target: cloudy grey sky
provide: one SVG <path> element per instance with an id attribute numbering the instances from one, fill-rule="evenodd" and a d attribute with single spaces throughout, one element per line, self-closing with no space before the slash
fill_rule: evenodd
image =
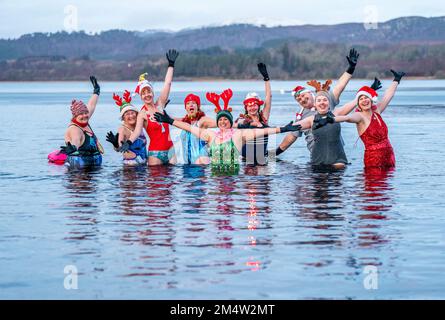
<path id="1" fill-rule="evenodd" d="M 370 0 L 353 0 L 337 1 L 315 0 L 306 1 L 290 0 L 154 0 L 141 0 L 123 1 L 113 0 L 103 1 L 81 0 L 48 0 L 26 1 L 0 0 L 0 38 L 16 38 L 23 34 L 35 32 L 53 32 L 63 30 L 84 30 L 88 32 L 96 32 L 112 29 L 138 30 L 157 29 L 177 30 L 210 25 L 218 25 L 237 22 L 243 22 L 269 25 L 324 24 L 333 24 L 345 22 L 361 22 L 365 23 L 386 21 L 397 17 L 418 15 L 427 17 L 436 16 L 445 16 L 445 6 L 442 0 L 406 1 Z"/>

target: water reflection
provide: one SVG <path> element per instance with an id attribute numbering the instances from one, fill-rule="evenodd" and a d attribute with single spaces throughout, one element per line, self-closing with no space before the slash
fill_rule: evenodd
<path id="1" fill-rule="evenodd" d="M 66 190 L 66 202 L 63 209 L 68 213 L 67 217 L 66 224 L 70 226 L 70 230 L 64 240 L 87 240 L 96 238 L 99 232 L 98 225 L 98 218 L 97 213 L 100 207 L 100 204 L 97 199 L 98 191 L 98 178 L 100 173 L 100 169 L 92 170 L 67 170 L 63 184 Z"/>

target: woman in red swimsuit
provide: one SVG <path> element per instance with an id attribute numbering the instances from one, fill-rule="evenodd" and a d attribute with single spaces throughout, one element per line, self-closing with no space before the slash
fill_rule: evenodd
<path id="1" fill-rule="evenodd" d="M 172 141 L 169 130 L 169 125 L 164 123 L 158 123 L 153 116 L 155 112 L 162 111 L 167 103 L 173 78 L 174 65 L 179 52 L 175 50 L 169 50 L 166 54 L 168 62 L 168 67 L 163 88 L 157 101 L 154 100 L 154 92 L 152 84 L 145 79 L 146 74 L 141 75 L 137 86 L 134 92 L 140 95 L 141 99 L 144 103 L 144 105 L 139 113 L 135 129 L 128 140 L 122 146 L 119 151 L 123 152 L 127 151 L 133 142 L 137 140 L 144 127 L 150 139 L 148 150 L 148 165 L 152 166 L 157 165 L 172 164 L 176 163 L 176 158 Z"/>
<path id="2" fill-rule="evenodd" d="M 403 72 L 396 72 L 391 70 L 394 76 L 394 80 L 386 92 L 381 102 L 377 103 L 377 92 L 373 88 L 365 86 L 360 89 L 356 95 L 358 108 L 355 113 L 348 115 L 335 117 L 335 122 L 348 122 L 356 124 L 359 135 L 365 146 L 364 162 L 365 168 L 391 168 L 395 167 L 395 159 L 394 152 L 388 137 L 388 129 L 381 116 L 384 111 L 392 99 L 399 84 L 401 79 L 406 74 Z"/>

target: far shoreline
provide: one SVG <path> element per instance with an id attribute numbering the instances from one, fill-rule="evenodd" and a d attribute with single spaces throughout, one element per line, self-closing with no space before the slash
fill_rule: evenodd
<path id="1" fill-rule="evenodd" d="M 242 82 L 263 81 L 257 78 L 253 79 L 226 79 L 218 78 L 204 77 L 202 78 L 184 78 L 174 79 L 174 81 L 181 82 L 224 82 L 233 81 Z M 56 83 L 64 82 L 69 83 L 87 81 L 84 79 L 79 79 L 77 80 L 0 80 L 0 83 L 6 83 L 8 82 L 13 83 L 28 82 L 26 83 L 35 82 L 39 82 Z M 415 77 L 410 77 L 406 76 L 403 80 L 445 80 L 445 78 L 429 77 L 421 77 L 423 76 Z M 291 81 L 302 82 L 310 80 L 308 79 L 271 79 L 271 81 Z M 125 80 L 101 80 L 101 82 L 138 82 L 133 79 L 127 79 Z M 352 78 L 352 80 L 361 80 L 365 81 L 371 78 Z M 378 78 L 381 80 L 391 80 L 392 76 L 388 78 Z M 159 80 L 154 80 L 151 82 L 163 82 L 163 78 Z M 317 80 L 322 79 L 329 79 L 327 78 L 317 78 Z M 335 81 L 337 79 L 331 79 Z"/>

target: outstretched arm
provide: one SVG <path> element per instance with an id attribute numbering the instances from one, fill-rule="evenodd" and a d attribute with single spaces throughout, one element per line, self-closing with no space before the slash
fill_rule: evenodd
<path id="1" fill-rule="evenodd" d="M 359 54 L 353 47 L 350 51 L 348 56 L 346 57 L 348 61 L 349 66 L 345 73 L 339 78 L 336 85 L 333 90 L 333 94 L 335 98 L 336 101 L 339 101 L 340 96 L 351 79 L 358 61 L 359 55 Z"/>
<path id="2" fill-rule="evenodd" d="M 333 112 L 336 116 L 343 116 L 348 114 L 357 106 L 357 102 L 356 99 L 354 99 L 347 103 L 343 106 L 335 109 Z"/>
<path id="3" fill-rule="evenodd" d="M 157 102 L 158 105 L 165 106 L 168 99 L 173 79 L 174 70 L 174 66 L 176 59 L 179 54 L 176 50 L 169 50 L 166 54 L 167 59 L 169 64 L 166 74 L 164 82 L 164 85 L 159 98 Z"/>
<path id="4" fill-rule="evenodd" d="M 293 121 L 292 121 L 283 127 L 269 128 L 265 128 L 261 129 L 257 128 L 253 129 L 243 129 L 241 132 L 242 136 L 245 141 L 251 140 L 255 138 L 262 137 L 266 135 L 272 135 L 280 133 L 289 132 L 299 131 L 301 129 L 301 125 L 297 124 L 293 124 Z"/>
<path id="5" fill-rule="evenodd" d="M 201 117 L 200 126 L 201 124 L 201 128 L 216 128 L 217 126 L 215 119 L 213 119 L 207 116 L 206 116 L 202 118 Z"/>
<path id="6" fill-rule="evenodd" d="M 356 123 L 356 124 L 362 121 L 363 119 L 362 115 L 359 113 L 357 112 L 352 114 L 343 116 L 336 116 L 335 118 L 335 122 L 343 122 Z"/>
<path id="7" fill-rule="evenodd" d="M 89 100 L 87 104 L 87 107 L 89 111 L 89 117 L 91 118 L 93 114 L 95 111 L 98 100 L 100 93 L 100 86 L 98 85 L 96 77 L 92 76 L 90 76 L 90 80 L 93 86 L 93 94 Z"/>
<path id="8" fill-rule="evenodd" d="M 214 133 L 209 130 L 193 126 L 185 122 L 181 121 L 175 120 L 168 115 L 166 111 L 163 112 L 165 113 L 156 112 L 154 116 L 155 118 L 158 122 L 167 123 L 176 127 L 183 130 L 190 132 L 202 140 L 206 141 L 208 144 L 213 139 Z"/>

